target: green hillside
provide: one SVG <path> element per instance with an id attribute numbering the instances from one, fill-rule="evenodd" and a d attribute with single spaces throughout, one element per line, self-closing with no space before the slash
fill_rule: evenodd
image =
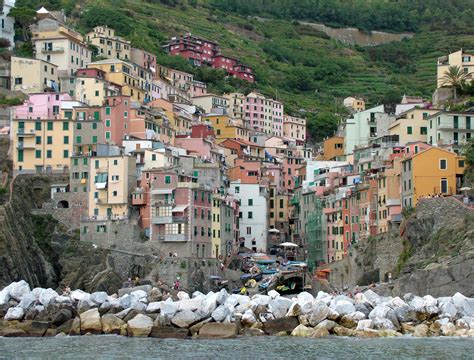
<path id="1" fill-rule="evenodd" d="M 30 0 L 17 0 L 17 7 L 23 5 L 34 8 L 43 5 L 50 9 L 64 8 L 75 29 L 86 32 L 96 25 L 109 25 L 131 41 L 134 46 L 143 48 L 157 54 L 159 63 L 193 73 L 197 79 L 208 82 L 211 91 L 220 93 L 228 91 L 249 91 L 253 86 L 238 80 L 224 80 L 222 71 L 190 67 L 184 59 L 167 56 L 160 47 L 169 37 L 183 34 L 188 31 L 220 43 L 224 53 L 235 56 L 254 68 L 257 81 L 254 87 L 266 95 L 275 97 L 284 102 L 288 113 L 307 115 L 312 138 L 318 140 L 332 132 L 339 118 L 332 113 L 343 113 L 341 102 L 344 97 L 352 95 L 362 96 L 371 104 L 388 101 L 405 93 L 430 97 L 435 87 L 436 65 L 437 57 L 462 47 L 474 49 L 474 35 L 463 27 L 426 26 L 426 16 L 418 24 L 416 13 L 410 12 L 410 26 L 418 31 L 413 39 L 369 48 L 345 45 L 330 39 L 323 33 L 308 26 L 301 25 L 294 19 L 298 14 L 290 13 L 287 18 L 278 13 L 261 14 L 256 11 L 255 15 L 266 15 L 265 19 L 250 17 L 238 8 L 229 10 L 225 6 L 231 0 L 85 0 L 81 1 L 67 0 L 42 1 Z M 374 1 L 375 5 L 380 6 L 380 1 Z"/>

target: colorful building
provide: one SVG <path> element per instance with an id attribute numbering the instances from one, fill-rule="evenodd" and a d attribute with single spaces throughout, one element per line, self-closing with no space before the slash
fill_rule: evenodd
<path id="1" fill-rule="evenodd" d="M 96 56 L 111 59 L 121 59 L 127 61 L 131 61 L 131 42 L 121 37 L 115 35 L 115 30 L 106 26 L 95 26 L 93 30 L 86 35 L 87 42 L 95 46 L 98 50 Z"/>

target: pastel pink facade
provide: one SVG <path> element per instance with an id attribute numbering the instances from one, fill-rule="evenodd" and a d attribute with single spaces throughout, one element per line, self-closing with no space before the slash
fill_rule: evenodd
<path id="1" fill-rule="evenodd" d="M 14 107 L 14 117 L 18 119 L 52 119 L 55 117 L 60 117 L 61 106 L 63 101 L 73 101 L 70 95 L 66 93 L 39 93 L 37 94 L 30 94 L 28 99 L 21 105 Z"/>
<path id="2" fill-rule="evenodd" d="M 131 130 L 130 119 L 131 115 L 130 98 L 129 96 L 114 96 L 110 97 L 106 97 L 104 106 L 102 109 L 102 114 L 101 118 L 103 122 L 104 134 L 104 142 L 112 144 L 121 145 L 125 135 L 129 135 Z"/>
<path id="3" fill-rule="evenodd" d="M 203 159 L 212 159 L 212 152 L 211 154 L 212 147 L 212 143 L 202 138 L 175 138 L 175 146 L 188 150 L 189 155 L 195 155 Z"/>
<path id="4" fill-rule="evenodd" d="M 251 128 L 255 130 L 262 131 L 264 130 L 264 118 L 265 114 L 264 109 L 265 101 L 265 97 L 259 94 L 255 93 L 251 93 L 247 95 L 245 102 L 245 119 Z"/>

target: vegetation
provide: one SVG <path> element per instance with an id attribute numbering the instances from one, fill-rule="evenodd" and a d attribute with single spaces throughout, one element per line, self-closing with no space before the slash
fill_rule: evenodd
<path id="1" fill-rule="evenodd" d="M 156 54 L 158 63 L 194 74 L 196 80 L 206 81 L 211 92 L 221 93 L 232 91 L 246 92 L 255 89 L 266 95 L 284 102 L 286 111 L 291 115 L 307 117 L 311 140 L 318 141 L 333 133 L 337 125 L 346 114 L 341 101 L 348 96 L 364 97 L 368 106 L 386 102 L 398 101 L 403 94 L 430 97 L 436 86 L 436 58 L 461 48 L 474 48 L 474 38 L 469 23 L 473 0 L 430 1 L 414 0 L 387 1 L 383 0 L 298 0 L 288 4 L 288 0 L 104 0 L 97 1 L 89 0 L 17 0 L 17 6 L 26 6 L 33 10 L 43 6 L 50 9 L 64 8 L 73 27 L 84 33 L 97 25 L 108 25 L 114 27 L 119 35 L 125 36 L 136 46 Z M 188 32 L 220 42 L 224 54 L 239 57 L 244 63 L 253 67 L 257 81 L 254 85 L 235 79 L 225 79 L 222 71 L 206 68 L 193 68 L 184 58 L 168 56 L 160 46 L 172 36 Z M 394 43 L 370 47 L 344 45 L 309 26 L 302 24 L 299 20 L 320 21 L 333 26 L 355 26 L 367 31 L 376 30 L 417 31 L 413 38 Z M 24 56 L 33 52 L 28 42 L 16 52 Z"/>
<path id="2" fill-rule="evenodd" d="M 462 88 L 465 83 L 467 78 L 467 74 L 458 66 L 450 66 L 444 74 L 442 78 L 443 81 L 442 86 L 452 87 L 454 92 L 454 100 L 458 99 L 457 98 L 457 92 Z"/>
<path id="3" fill-rule="evenodd" d="M 399 0 L 395 1 L 391 0 L 299 0 L 295 2 L 286 0 L 249 1 L 245 0 L 213 0 L 212 4 L 222 10 L 233 12 L 248 16 L 271 16 L 284 19 L 309 20 L 319 22 L 338 27 L 355 27 L 362 30 L 381 30 L 397 32 L 406 31 L 417 31 L 424 25 L 431 25 L 436 22 L 453 27 L 468 27 L 473 18 L 474 0 L 452 0 L 448 2 L 441 0 Z"/>

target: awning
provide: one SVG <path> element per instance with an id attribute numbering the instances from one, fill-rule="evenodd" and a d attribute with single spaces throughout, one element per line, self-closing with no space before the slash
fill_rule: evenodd
<path id="1" fill-rule="evenodd" d="M 182 212 L 189 206 L 187 205 L 179 205 L 181 206 L 177 206 L 172 209 L 172 212 L 175 213 Z"/>
<path id="2" fill-rule="evenodd" d="M 156 195 L 171 194 L 173 189 L 153 189 L 151 193 L 153 194 L 151 195 Z"/>

